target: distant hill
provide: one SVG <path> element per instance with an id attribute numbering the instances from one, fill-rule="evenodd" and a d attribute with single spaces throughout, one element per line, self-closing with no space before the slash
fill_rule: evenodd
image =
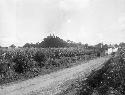
<path id="1" fill-rule="evenodd" d="M 62 39 L 58 37 L 53 35 L 54 36 L 50 35 L 51 36 L 47 36 L 46 38 L 44 38 L 42 42 L 34 44 L 30 43 L 32 44 L 27 43 L 22 47 L 37 47 L 40 48 L 38 47 L 47 48 L 53 48 L 66 47 L 68 46 L 68 43 Z"/>
<path id="2" fill-rule="evenodd" d="M 71 47 L 83 47 L 85 46 L 81 43 L 76 43 L 72 41 L 68 40 L 66 41 L 58 37 L 53 35 L 51 35 L 47 36 L 47 37 L 43 39 L 43 41 L 39 43 L 39 42 L 35 44 L 31 43 L 27 43 L 22 47 L 30 47 L 43 48 L 58 48 Z"/>

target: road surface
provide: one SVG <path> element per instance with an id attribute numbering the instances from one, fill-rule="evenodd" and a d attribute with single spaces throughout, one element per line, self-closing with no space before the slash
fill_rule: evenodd
<path id="1" fill-rule="evenodd" d="M 110 58 L 108 57 L 102 57 L 100 58 L 99 58 L 92 60 L 88 62 L 74 67 L 68 68 L 65 69 L 57 72 L 52 73 L 47 75 L 41 76 L 31 79 L 21 82 L 9 85 L 3 86 L 0 87 L 0 95 L 56 95 L 64 90 L 66 90 L 72 82 L 72 80 L 78 79 L 78 78 L 82 77 L 84 78 L 91 73 L 91 71 L 96 69 L 99 68 L 100 68 L 104 65 L 102 64 Z"/>

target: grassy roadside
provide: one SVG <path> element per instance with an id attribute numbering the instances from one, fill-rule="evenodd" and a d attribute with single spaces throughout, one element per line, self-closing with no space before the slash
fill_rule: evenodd
<path id="1" fill-rule="evenodd" d="M 90 78 L 91 77 L 95 76 L 97 72 L 101 70 L 101 69 L 105 67 L 106 63 L 111 59 L 108 60 L 103 64 L 99 67 L 93 70 L 92 71 L 91 73 L 84 75 L 86 76 L 81 76 L 76 79 L 70 81 L 69 83 L 69 81 L 66 83 L 70 84 L 68 87 L 61 91 L 62 92 L 55 95 L 91 95 L 86 93 L 88 93 L 92 92 L 92 91 L 88 85 L 88 83 L 87 85 L 88 81 Z M 67 85 L 65 83 L 62 85 Z"/>
<path id="2" fill-rule="evenodd" d="M 125 95 L 125 62 L 124 58 L 125 60 L 125 53 L 123 51 L 121 54 L 121 52 L 116 56 L 112 57 L 111 59 L 107 61 L 101 69 L 94 71 L 85 79 L 87 80 L 78 80 L 75 84 L 75 82 L 65 91 L 60 94 L 57 95 Z"/>

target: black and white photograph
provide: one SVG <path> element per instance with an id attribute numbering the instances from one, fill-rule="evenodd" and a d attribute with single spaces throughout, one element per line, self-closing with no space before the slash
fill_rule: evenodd
<path id="1" fill-rule="evenodd" d="M 125 0 L 0 0 L 0 95 L 125 95 Z"/>

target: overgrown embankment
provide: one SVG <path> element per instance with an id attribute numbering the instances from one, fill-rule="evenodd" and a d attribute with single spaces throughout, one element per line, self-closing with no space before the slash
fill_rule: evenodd
<path id="1" fill-rule="evenodd" d="M 116 54 L 116 55 L 106 62 L 104 66 L 100 69 L 96 71 L 92 71 L 94 72 L 90 74 L 87 78 L 88 79 L 84 81 L 79 83 L 79 89 L 77 90 L 77 94 L 74 95 L 125 95 L 125 49 L 123 49 L 119 50 Z"/>

